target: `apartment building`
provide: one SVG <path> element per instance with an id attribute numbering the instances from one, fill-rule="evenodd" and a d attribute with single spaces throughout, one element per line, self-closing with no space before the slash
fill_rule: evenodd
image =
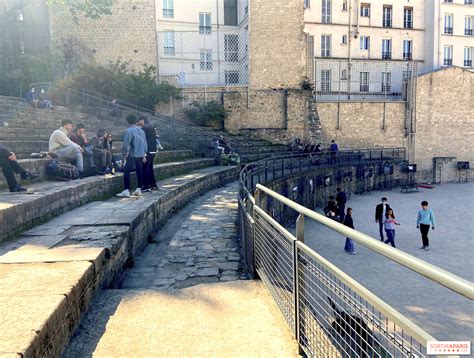
<path id="1" fill-rule="evenodd" d="M 210 86 L 218 86 L 222 85 L 231 86 L 246 85 L 248 80 L 248 0 L 157 0 L 156 5 L 157 12 L 158 64 L 159 77 L 161 81 L 167 81 L 179 87 Z"/>
<path id="2" fill-rule="evenodd" d="M 431 69 L 435 69 L 444 66 L 454 65 L 467 68 L 473 68 L 474 42 L 474 4 L 473 0 L 430 0 L 425 12 L 426 33 L 425 50 L 425 58 L 426 68 Z"/>

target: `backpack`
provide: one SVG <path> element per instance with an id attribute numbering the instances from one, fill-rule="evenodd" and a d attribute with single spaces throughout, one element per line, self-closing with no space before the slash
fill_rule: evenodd
<path id="1" fill-rule="evenodd" d="M 46 171 L 47 175 L 53 179 L 66 181 L 79 179 L 79 173 L 78 169 L 74 165 L 67 163 L 60 162 L 53 160 L 47 165 Z"/>

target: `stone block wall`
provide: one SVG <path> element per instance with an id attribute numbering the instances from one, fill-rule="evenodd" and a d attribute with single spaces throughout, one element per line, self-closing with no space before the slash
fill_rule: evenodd
<path id="1" fill-rule="evenodd" d="M 106 15 L 97 20 L 93 20 L 81 17 L 78 24 L 75 23 L 67 7 L 62 5 L 55 5 L 50 8 L 50 24 L 53 48 L 63 39 L 71 37 L 78 40 L 85 47 L 84 51 L 98 64 L 105 64 L 119 60 L 130 61 L 133 68 L 141 69 L 143 64 L 157 65 L 157 50 L 155 0 L 121 0 L 113 2 L 112 15 Z"/>

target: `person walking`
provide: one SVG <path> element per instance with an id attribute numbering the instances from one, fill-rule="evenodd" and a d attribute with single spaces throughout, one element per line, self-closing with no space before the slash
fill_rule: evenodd
<path id="1" fill-rule="evenodd" d="M 384 241 L 384 220 L 385 216 L 390 208 L 389 204 L 386 202 L 388 201 L 386 197 L 382 197 L 381 199 L 381 203 L 376 206 L 375 213 L 375 222 L 379 224 L 379 227 L 380 241 Z"/>
<path id="2" fill-rule="evenodd" d="M 39 177 L 39 175 L 31 173 L 22 168 L 18 162 L 15 153 L 14 153 L 4 146 L 0 144 L 0 166 L 2 169 L 6 180 L 9 187 L 10 192 L 22 192 L 27 191 L 27 189 L 19 185 L 15 178 L 15 173 L 20 174 L 21 179 L 27 179 L 31 180 Z"/>
<path id="3" fill-rule="evenodd" d="M 393 211 L 390 207 L 386 212 L 384 222 L 385 231 L 387 236 L 387 240 L 385 241 L 386 245 L 390 243 L 392 247 L 396 248 L 395 241 L 395 225 L 401 225 L 395 220 L 395 216 Z"/>
<path id="4" fill-rule="evenodd" d="M 148 192 L 152 190 L 157 190 L 157 185 L 154 172 L 154 159 L 157 153 L 156 128 L 150 122 L 148 118 L 141 116 L 138 122 L 138 126 L 144 131 L 147 143 L 147 160 L 143 167 L 143 192 Z"/>
<path id="5" fill-rule="evenodd" d="M 339 187 L 336 190 L 337 194 L 336 195 L 336 200 L 338 211 L 339 221 L 342 222 L 344 221 L 345 205 L 347 201 L 347 196 L 345 192 Z"/>
<path id="6" fill-rule="evenodd" d="M 147 160 L 146 156 L 148 151 L 146 138 L 143 130 L 138 127 L 138 121 L 135 115 L 129 115 L 126 119 L 130 127 L 125 132 L 123 136 L 122 154 L 125 160 L 124 175 L 124 189 L 121 193 L 115 194 L 119 197 L 130 197 L 130 173 L 135 170 L 137 177 L 137 188 L 132 195 L 137 196 L 142 196 L 143 178 L 143 165 Z"/>
<path id="7" fill-rule="evenodd" d="M 352 214 L 352 208 L 348 207 L 347 210 L 346 214 L 344 218 L 343 225 L 347 226 L 353 229 L 354 229 Z M 348 253 L 352 255 L 356 255 L 355 249 L 354 245 L 353 240 L 346 236 L 346 240 L 344 250 Z"/>
<path id="8" fill-rule="evenodd" d="M 429 242 L 428 233 L 431 226 L 434 231 L 436 225 L 434 213 L 433 213 L 432 209 L 429 209 L 427 201 L 422 201 L 421 204 L 422 209 L 418 211 L 417 222 L 417 226 L 420 230 L 422 238 L 422 245 L 419 249 L 429 250 Z"/>

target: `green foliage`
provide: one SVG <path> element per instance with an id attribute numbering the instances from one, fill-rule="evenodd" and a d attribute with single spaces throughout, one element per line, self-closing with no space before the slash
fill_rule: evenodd
<path id="1" fill-rule="evenodd" d="M 113 0 L 47 0 L 47 4 L 50 6 L 56 4 L 64 5 L 68 7 L 72 15 L 75 22 L 78 23 L 79 21 L 79 16 L 83 16 L 94 20 L 100 18 L 105 15 L 111 15 L 112 13 Z"/>
<path id="2" fill-rule="evenodd" d="M 99 93 L 111 97 L 116 98 L 120 101 L 132 103 L 138 106 L 153 110 L 155 105 L 161 102 L 168 102 L 170 98 L 177 98 L 180 90 L 166 83 L 156 84 L 156 67 L 147 65 L 143 65 L 143 69 L 139 72 L 129 68 L 129 62 L 124 62 L 120 61 L 104 66 L 85 65 L 72 75 L 62 81 L 61 85 L 73 89 Z"/>
<path id="3" fill-rule="evenodd" d="M 218 129 L 224 129 L 224 122 L 228 115 L 227 111 L 222 104 L 215 101 L 211 101 L 204 104 L 197 102 L 193 102 L 193 107 L 185 111 L 187 118 L 197 125 L 210 127 Z"/>

